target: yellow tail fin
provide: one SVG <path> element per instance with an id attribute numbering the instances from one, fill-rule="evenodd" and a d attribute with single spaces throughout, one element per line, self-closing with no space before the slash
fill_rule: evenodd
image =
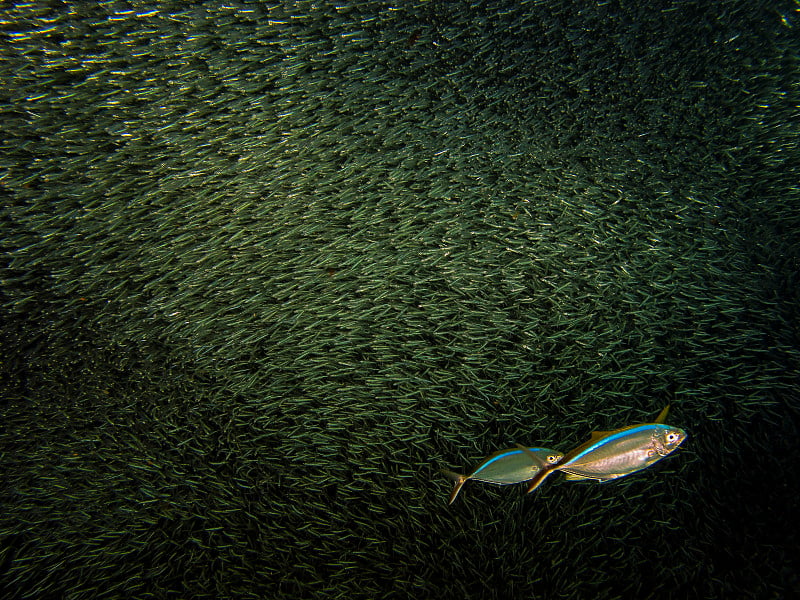
<path id="1" fill-rule="evenodd" d="M 446 469 L 440 469 L 440 472 L 454 482 L 454 487 L 450 495 L 448 505 L 453 503 L 465 482 L 469 479 L 465 476 Z"/>

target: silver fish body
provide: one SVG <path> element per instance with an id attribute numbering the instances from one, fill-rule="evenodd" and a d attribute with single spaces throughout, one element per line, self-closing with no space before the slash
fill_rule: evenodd
<path id="1" fill-rule="evenodd" d="M 520 483 L 532 479 L 545 467 L 557 464 L 564 457 L 562 453 L 550 449 L 534 447 L 518 447 L 502 450 L 494 453 L 482 461 L 471 474 L 465 476 L 442 468 L 441 472 L 454 481 L 454 487 L 449 499 L 449 505 L 454 501 L 463 485 L 470 479 L 496 485 L 507 485 Z"/>
<path id="2" fill-rule="evenodd" d="M 602 481 L 614 479 L 626 476 L 648 467 L 674 451 L 687 437 L 686 432 L 678 428 L 656 423 L 631 426 L 610 432 L 596 432 L 589 441 L 566 455 L 565 459 L 553 469 L 563 471 L 569 480 L 589 479 Z"/>
<path id="3" fill-rule="evenodd" d="M 645 468 L 671 453 L 686 439 L 687 435 L 684 430 L 664 424 L 670 408 L 668 404 L 661 412 L 653 423 L 637 424 L 612 431 L 594 432 L 590 440 L 566 454 L 557 464 L 544 466 L 529 483 L 528 494 L 537 489 L 551 473 L 559 470 L 565 472 L 567 480 L 589 480 L 605 481 L 629 475 Z"/>

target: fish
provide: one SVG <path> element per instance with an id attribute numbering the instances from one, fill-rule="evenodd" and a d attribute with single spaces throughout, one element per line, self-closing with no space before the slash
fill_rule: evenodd
<path id="1" fill-rule="evenodd" d="M 468 476 L 445 469 L 439 471 L 454 482 L 454 487 L 450 495 L 448 504 L 452 504 L 466 481 L 473 480 L 499 485 L 506 485 L 520 483 L 534 478 L 542 468 L 557 463 L 563 458 L 563 454 L 557 451 L 545 448 L 518 446 L 517 447 L 498 451 L 485 458 Z"/>
<path id="2" fill-rule="evenodd" d="M 602 482 L 626 476 L 648 467 L 671 453 L 688 437 L 684 430 L 664 424 L 670 405 L 663 409 L 654 422 L 628 426 L 612 431 L 595 431 L 588 441 L 569 452 L 557 463 L 545 465 L 530 482 L 527 493 L 531 493 L 540 486 L 549 475 L 556 471 L 564 472 L 567 480 L 594 480 Z"/>

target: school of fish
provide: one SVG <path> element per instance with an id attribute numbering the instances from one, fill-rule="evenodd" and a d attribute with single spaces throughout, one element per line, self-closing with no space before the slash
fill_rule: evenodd
<path id="1" fill-rule="evenodd" d="M 444 469 L 440 471 L 455 483 L 449 499 L 451 505 L 467 480 L 474 480 L 499 485 L 505 485 L 529 482 L 528 493 L 532 492 L 540 486 L 549 475 L 557 471 L 564 472 L 567 480 L 592 480 L 603 482 L 626 476 L 646 468 L 673 452 L 687 437 L 687 433 L 682 429 L 664 424 L 670 407 L 666 406 L 653 422 L 633 425 L 610 431 L 594 431 L 589 440 L 565 454 L 552 449 L 524 446 L 498 451 L 486 458 L 467 476 Z"/>

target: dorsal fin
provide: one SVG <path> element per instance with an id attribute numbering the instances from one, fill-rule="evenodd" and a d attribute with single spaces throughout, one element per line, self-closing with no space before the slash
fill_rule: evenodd
<path id="1" fill-rule="evenodd" d="M 671 405 L 668 404 L 659 414 L 655 420 L 654 423 L 661 424 L 659 423 L 664 423 L 668 414 Z"/>
<path id="2" fill-rule="evenodd" d="M 611 434 L 616 433 L 616 431 L 594 431 L 591 435 L 591 440 L 589 441 L 593 442 L 600 438 L 604 437 Z"/>

